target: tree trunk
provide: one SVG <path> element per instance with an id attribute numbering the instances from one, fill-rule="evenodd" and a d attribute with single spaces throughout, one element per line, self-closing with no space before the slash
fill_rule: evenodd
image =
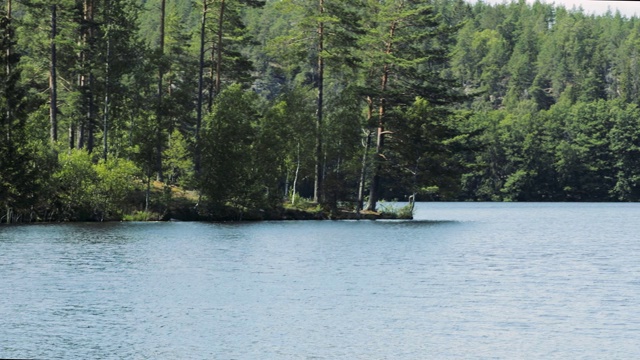
<path id="1" fill-rule="evenodd" d="M 367 168 L 367 162 L 368 154 L 371 142 L 371 134 L 370 130 L 367 134 L 366 140 L 364 144 L 364 148 L 362 160 L 361 165 L 361 172 L 359 181 L 358 196 L 357 203 L 356 212 L 359 217 L 361 211 L 362 211 L 364 203 L 364 193 L 365 183 Z"/>
<path id="2" fill-rule="evenodd" d="M 88 77 L 85 85 L 87 89 L 85 102 L 87 102 L 86 115 L 83 132 L 82 141 L 86 141 L 86 147 L 88 152 L 91 153 L 94 147 L 94 132 L 95 134 L 94 125 L 95 120 L 94 87 L 95 84 L 94 79 L 93 70 L 91 67 L 88 72 Z M 91 52 L 95 45 L 95 30 L 93 20 L 94 22 L 95 10 L 95 0 L 86 0 L 87 8 L 85 11 L 87 22 L 91 24 L 88 29 L 88 39 L 87 41 Z M 87 61 L 91 62 L 92 59 L 88 56 Z"/>
<path id="3" fill-rule="evenodd" d="M 12 12 L 12 1 L 8 0 L 7 3 L 6 14 L 7 24 L 8 37 L 13 40 Z M 11 41 L 7 41 L 6 58 L 6 79 L 10 79 L 12 70 L 11 66 L 11 62 L 12 46 Z M 10 122 L 12 118 L 12 111 L 13 104 L 10 103 L 10 99 L 7 97 L 7 106 L 6 113 L 7 121 Z M 8 144 L 12 138 L 11 132 L 12 128 L 9 124 L 6 129 L 6 138 Z"/>
<path id="4" fill-rule="evenodd" d="M 110 91 L 110 69 L 111 47 L 111 40 L 110 35 L 109 33 L 106 34 L 107 48 L 105 67 L 105 95 L 104 100 L 103 123 L 103 157 L 106 162 L 108 155 L 108 135 L 109 113 Z M 108 3 L 106 7 L 108 10 Z"/>
<path id="5" fill-rule="evenodd" d="M 368 207 L 368 211 L 375 211 L 379 195 L 380 173 L 382 169 L 382 163 L 384 158 L 383 151 L 384 145 L 385 127 L 384 118 L 386 106 L 385 92 L 386 94 L 389 79 L 390 67 L 390 63 L 384 63 L 381 83 L 381 93 L 379 103 L 378 123 L 376 149 L 375 165 L 370 191 L 370 195 Z M 386 45 L 385 54 L 389 56 L 392 52 L 393 40 L 397 24 L 395 21 L 391 23 L 389 40 Z"/>
<path id="6" fill-rule="evenodd" d="M 323 21 L 319 21 L 318 26 L 318 42 L 317 77 L 318 96 L 317 100 L 315 146 L 315 163 L 314 186 L 313 202 L 321 202 L 323 197 L 322 192 L 322 149 L 323 145 L 322 138 L 323 108 L 323 94 L 324 72 L 324 59 L 323 55 L 324 47 L 324 25 Z M 322 17 L 324 11 L 324 0 L 319 0 L 319 12 Z"/>
<path id="7" fill-rule="evenodd" d="M 224 0 L 221 0 L 218 10 L 218 26 L 217 33 L 215 37 L 216 40 L 212 40 L 211 63 L 210 73 L 209 74 L 210 82 L 208 94 L 207 112 L 211 112 L 213 107 L 214 98 L 220 93 L 221 89 L 222 58 L 223 50 L 223 28 L 224 14 L 226 5 Z"/>
<path id="8" fill-rule="evenodd" d="M 93 130 L 91 124 L 93 121 L 93 92 L 92 83 L 93 79 L 91 61 L 91 55 L 93 44 L 94 30 L 93 26 L 94 10 L 94 5 L 93 0 L 84 0 L 83 11 L 83 19 L 87 26 L 83 31 L 80 43 L 81 48 L 80 59 L 79 59 L 83 69 L 83 73 L 79 77 L 79 87 L 83 93 L 83 104 L 85 112 L 84 117 L 78 125 L 77 132 L 77 148 L 83 148 L 86 146 L 91 153 L 92 149 L 88 147 L 94 145 L 89 142 L 88 133 Z"/>
<path id="9" fill-rule="evenodd" d="M 365 150 L 363 156 L 362 163 L 361 176 L 359 184 L 357 211 L 358 217 L 363 207 L 364 195 L 364 191 L 366 175 L 366 171 L 368 154 L 371 143 L 371 139 L 372 131 L 367 130 L 367 137 L 365 145 Z M 368 110 L 367 113 L 367 123 L 369 123 L 373 117 L 373 100 L 371 97 L 367 97 Z"/>
<path id="10" fill-rule="evenodd" d="M 12 22 L 12 1 L 8 0 L 7 3 L 6 13 L 6 17 L 8 22 L 8 26 L 11 32 L 9 35 L 12 39 L 13 35 L 13 30 L 11 22 Z M 12 53 L 11 42 L 9 42 L 6 51 L 6 74 L 8 79 L 11 73 L 11 63 L 10 58 Z"/>
<path id="11" fill-rule="evenodd" d="M 148 212 L 149 208 L 150 197 L 151 177 L 152 176 L 150 172 L 147 172 L 146 181 L 145 200 L 145 212 Z"/>
<path id="12" fill-rule="evenodd" d="M 75 147 L 80 149 L 84 147 L 86 143 L 85 139 L 87 126 L 86 124 L 87 120 L 85 111 L 85 118 L 81 119 L 78 123 L 74 133 L 75 135 Z M 79 76 L 78 85 L 79 89 L 85 89 L 87 84 L 85 75 Z M 85 100 L 86 102 L 86 97 Z"/>
<path id="13" fill-rule="evenodd" d="M 163 149 L 162 138 L 162 128 L 163 123 L 162 119 L 163 91 L 163 77 L 164 73 L 163 64 L 164 47 L 165 39 L 165 24 L 166 4 L 166 0 L 161 0 L 160 31 L 160 37 L 159 52 L 160 60 L 158 74 L 158 100 L 156 116 L 157 117 L 156 136 L 156 161 L 157 181 L 163 181 L 162 160 L 162 153 Z"/>
<path id="14" fill-rule="evenodd" d="M 93 92 L 94 82 L 94 77 L 92 73 L 89 76 L 89 83 L 88 83 L 90 95 L 88 100 L 89 102 L 87 112 L 87 125 L 86 123 L 87 129 L 86 128 L 87 135 L 87 142 L 86 147 L 88 152 L 91 153 L 94 147 L 94 121 L 95 113 Z"/>
<path id="15" fill-rule="evenodd" d="M 291 201 L 292 205 L 295 204 L 296 190 L 297 182 L 299 173 L 300 165 L 300 144 L 298 141 L 297 148 L 297 161 L 295 173 L 292 188 L 292 194 Z"/>
<path id="16" fill-rule="evenodd" d="M 86 57 L 87 29 L 80 25 L 80 35 L 77 42 L 77 46 L 79 50 L 78 55 L 78 62 L 81 70 L 77 77 L 77 85 L 78 89 L 83 95 L 85 94 L 86 78 L 85 72 L 87 67 Z M 77 148 L 81 148 L 83 144 L 82 137 L 84 134 L 84 120 L 79 120 L 78 122 L 72 121 L 69 130 L 69 147 L 72 149 L 77 146 Z M 83 0 L 83 21 L 86 22 L 87 16 L 87 0 Z M 85 104 L 84 101 L 81 106 L 84 108 Z"/>
<path id="17" fill-rule="evenodd" d="M 201 163 L 200 148 L 200 132 L 202 120 L 203 95 L 204 77 L 204 71 L 205 63 L 204 59 L 205 51 L 205 36 L 206 24 L 207 4 L 207 0 L 203 0 L 203 4 L 201 24 L 200 35 L 199 71 L 198 84 L 198 97 L 195 136 L 195 171 L 196 177 L 199 177 Z"/>
<path id="18" fill-rule="evenodd" d="M 217 50 L 216 68 L 215 91 L 216 95 L 220 93 L 221 87 L 222 58 L 223 48 L 223 26 L 225 7 L 225 0 L 220 0 L 219 16 L 218 23 L 218 30 L 217 39 L 218 43 Z"/>
<path id="19" fill-rule="evenodd" d="M 215 41 L 212 40 L 212 49 L 210 59 L 211 65 L 209 73 L 209 80 L 210 78 L 208 93 L 208 98 L 207 111 L 210 113 L 212 109 L 214 96 L 215 96 L 215 68 L 213 65 L 215 62 Z"/>
<path id="20" fill-rule="evenodd" d="M 376 211 L 377 202 L 379 199 L 380 173 L 382 169 L 382 165 L 383 157 L 382 151 L 384 143 L 384 123 L 382 117 L 384 113 L 384 107 L 381 100 L 380 112 L 377 132 L 376 143 L 375 166 L 371 184 L 369 200 L 367 210 L 372 211 Z"/>
<path id="21" fill-rule="evenodd" d="M 68 136 L 68 143 L 69 149 L 73 149 L 75 146 L 75 140 L 76 126 L 76 122 L 72 120 L 69 125 Z"/>
<path id="22" fill-rule="evenodd" d="M 57 75 L 56 71 L 57 65 L 56 42 L 57 28 L 57 4 L 51 4 L 51 18 L 50 51 L 50 75 L 49 79 L 50 91 L 50 133 L 51 141 L 55 143 L 58 139 L 57 106 Z"/>

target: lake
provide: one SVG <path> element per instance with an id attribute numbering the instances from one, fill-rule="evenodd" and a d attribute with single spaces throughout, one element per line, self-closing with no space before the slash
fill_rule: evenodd
<path id="1" fill-rule="evenodd" d="M 602 359 L 640 358 L 640 204 L 464 203 L 418 203 L 414 221 L 348 221 L 233 223 L 95 223 L 0 226 L 0 358 L 81 359 Z"/>

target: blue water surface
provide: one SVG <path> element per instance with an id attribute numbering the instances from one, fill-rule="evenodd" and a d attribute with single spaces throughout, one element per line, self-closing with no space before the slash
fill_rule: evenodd
<path id="1" fill-rule="evenodd" d="M 0 227 L 0 358 L 83 359 L 612 359 L 640 358 L 640 204 L 467 203 L 419 203 L 414 221 L 300 221 L 245 223 L 156 223 L 52 224 Z"/>

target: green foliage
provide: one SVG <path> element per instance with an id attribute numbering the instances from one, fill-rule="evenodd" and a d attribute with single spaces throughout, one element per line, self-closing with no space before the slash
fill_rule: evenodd
<path id="1" fill-rule="evenodd" d="M 447 108 L 440 106 L 435 106 L 423 98 L 417 98 L 413 104 L 404 111 L 391 118 L 388 125 L 393 133 L 389 138 L 388 146 L 390 150 L 386 158 L 394 160 L 394 165 L 401 169 L 404 175 L 400 180 L 405 182 L 403 188 L 409 189 L 409 194 L 419 193 L 422 188 L 438 189 L 438 194 L 430 193 L 431 199 L 441 197 L 446 198 L 457 192 L 458 179 L 462 170 L 453 155 L 464 150 L 460 143 L 461 135 L 455 123 L 456 119 Z"/>
<path id="2" fill-rule="evenodd" d="M 414 209 L 412 204 L 409 204 L 399 207 L 397 205 L 390 203 L 381 202 L 379 211 L 385 218 L 400 219 L 412 219 L 414 214 Z"/>
<path id="3" fill-rule="evenodd" d="M 82 150 L 72 150 L 74 151 L 60 153 L 58 158 L 59 168 L 53 175 L 53 181 L 55 188 L 57 210 L 60 218 L 67 220 L 85 220 L 90 219 L 93 215 L 93 207 L 94 201 L 93 190 L 98 179 L 98 176 L 94 167 L 89 153 Z"/>
<path id="4" fill-rule="evenodd" d="M 97 182 L 91 190 L 93 197 L 92 202 L 94 210 L 99 216 L 100 220 L 114 218 L 120 218 L 124 212 L 129 211 L 131 206 L 128 200 L 132 197 L 132 195 L 138 188 L 135 179 L 139 171 L 133 162 L 123 159 L 117 159 L 101 160 L 97 164 L 93 166 L 97 178 Z"/>
<path id="5" fill-rule="evenodd" d="M 56 218 L 62 220 L 95 220 L 116 219 L 120 218 L 130 205 L 128 201 L 136 189 L 135 176 L 139 171 L 131 161 L 120 159 L 116 159 L 105 161 L 101 160 L 96 164 L 92 163 L 91 155 L 84 150 L 73 150 L 59 154 L 59 168 L 53 175 L 53 182 L 55 189 Z"/>
<path id="6" fill-rule="evenodd" d="M 634 104 L 625 106 L 617 106 L 613 109 L 614 123 L 609 135 L 609 141 L 610 151 L 615 154 L 615 159 L 614 170 L 616 183 L 611 191 L 612 195 L 618 200 L 627 201 L 636 201 L 640 200 L 640 137 L 637 130 L 640 129 L 640 112 L 637 106 Z"/>
<path id="7" fill-rule="evenodd" d="M 167 176 L 167 183 L 180 186 L 184 188 L 192 188 L 194 184 L 193 173 L 193 168 L 194 166 L 191 154 L 185 137 L 176 129 L 171 134 L 169 140 L 169 146 L 165 149 L 164 154 L 165 175 Z"/>
<path id="8" fill-rule="evenodd" d="M 123 215 L 123 221 L 130 221 L 134 222 L 145 221 L 152 221 L 157 220 L 161 218 L 161 216 L 157 213 L 146 211 L 136 211 L 131 214 L 127 214 Z"/>
<path id="9" fill-rule="evenodd" d="M 203 147 L 202 154 L 202 182 L 200 187 L 214 208 L 220 208 L 228 204 L 234 206 L 246 207 L 251 205 L 252 196 L 259 185 L 254 183 L 256 174 L 252 157 L 252 151 L 256 137 L 255 125 L 258 118 L 257 105 L 255 95 L 243 91 L 240 85 L 232 85 L 217 96 L 217 103 L 212 112 L 205 120 L 206 124 L 202 138 Z"/>
<path id="10" fill-rule="evenodd" d="M 306 198 L 296 195 L 291 203 L 287 203 L 285 207 L 292 209 L 297 209 L 313 213 L 320 213 L 324 210 L 321 205 L 312 201 L 311 199 Z"/>
<path id="11" fill-rule="evenodd" d="M 203 61 L 200 65 L 200 31 L 204 4 L 184 0 L 168 1 L 165 22 L 165 48 L 159 52 L 160 16 L 158 0 L 56 1 L 57 31 L 52 43 L 52 4 L 44 0 L 31 0 L 14 3 L 13 14 L 0 13 L 0 210 L 2 221 L 119 219 L 128 213 L 131 219 L 163 218 L 183 200 L 189 216 L 194 215 L 193 204 L 202 196 L 211 212 L 234 218 L 253 212 L 252 217 L 259 218 L 261 209 L 275 214 L 284 201 L 325 210 L 357 200 L 360 188 L 379 189 L 383 198 L 405 198 L 412 195 L 431 200 L 566 201 L 640 201 L 640 21 L 615 14 L 591 15 L 542 3 L 469 4 L 461 0 L 407 1 L 334 1 L 296 0 L 270 1 L 246 0 L 208 1 L 205 21 Z M 59 141 L 50 138 L 50 67 L 53 54 L 57 57 L 57 123 Z M 304 203 L 312 193 L 317 164 L 323 186 L 322 205 Z M 202 129 L 196 124 L 196 109 L 200 94 L 204 99 Z M 198 94 L 198 72 L 201 64 L 204 76 L 202 93 Z M 195 190 L 186 201 L 178 188 Z M 164 182 L 153 182 L 156 173 L 165 173 Z"/>
<path id="12" fill-rule="evenodd" d="M 638 139 L 637 125 L 638 111 L 636 106 L 617 101 L 598 100 L 594 102 L 580 102 L 573 104 L 562 100 L 547 111 L 535 112 L 514 119 L 502 110 L 475 116 L 476 120 L 485 121 L 484 134 L 477 139 L 483 146 L 469 168 L 477 170 L 464 174 L 463 179 L 466 194 L 473 194 L 480 200 L 538 201 L 566 200 L 571 201 L 602 201 L 621 200 L 628 201 L 637 199 L 638 182 L 636 154 Z"/>
<path id="13" fill-rule="evenodd" d="M 0 62 L 3 66 L 0 74 L 0 208 L 2 212 L 13 212 L 15 217 L 19 216 L 32 205 L 38 190 L 39 181 L 36 164 L 40 160 L 34 150 L 34 144 L 30 142 L 26 121 L 28 116 L 26 109 L 29 100 L 26 88 L 19 83 L 20 70 L 16 68 L 19 63 L 20 57 L 10 52 L 15 45 L 14 24 L 6 17 L 6 13 L 0 11 Z M 42 168 L 42 177 L 46 176 L 46 168 Z M 4 222 L 11 222 L 13 218 L 6 218 Z"/>

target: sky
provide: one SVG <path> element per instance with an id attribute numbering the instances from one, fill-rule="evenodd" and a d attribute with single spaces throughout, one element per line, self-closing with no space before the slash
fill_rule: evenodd
<path id="1" fill-rule="evenodd" d="M 640 16 L 640 0 L 632 1 L 614 1 L 592 0 L 539 0 L 543 2 L 557 5 L 561 5 L 568 9 L 582 7 L 585 13 L 590 14 L 604 14 L 610 8 L 614 14 L 616 10 L 619 10 L 623 16 L 629 17 L 634 16 Z M 487 3 L 507 3 L 511 0 L 503 1 L 505 0 L 483 0 Z M 533 3 L 533 0 L 527 0 L 528 3 Z"/>

